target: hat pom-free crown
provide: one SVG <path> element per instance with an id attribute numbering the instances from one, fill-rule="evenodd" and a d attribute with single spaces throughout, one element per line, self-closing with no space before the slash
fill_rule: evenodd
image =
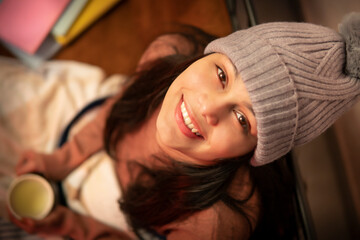
<path id="1" fill-rule="evenodd" d="M 335 122 L 340 116 L 360 99 L 360 57 L 360 15 L 356 14 L 346 19 L 341 27 L 343 33 L 343 37 L 332 29 L 308 23 L 301 23 L 279 22 L 262 24 L 232 33 L 228 36 L 213 41 L 205 48 L 205 53 L 218 52 L 226 55 L 232 62 L 236 69 L 238 75 L 244 84 L 249 94 L 256 121 L 257 135 L 257 143 L 251 163 L 254 166 L 260 166 L 271 162 L 282 157 L 294 147 L 306 144 L 321 134 Z M 348 74 L 344 72 L 346 65 Z M 344 46 L 348 48 L 348 54 Z"/>
<path id="2" fill-rule="evenodd" d="M 346 73 L 353 77 L 360 78 L 360 13 L 350 13 L 344 17 L 343 21 L 339 26 L 339 32 L 343 37 L 345 41 L 346 45 Z"/>

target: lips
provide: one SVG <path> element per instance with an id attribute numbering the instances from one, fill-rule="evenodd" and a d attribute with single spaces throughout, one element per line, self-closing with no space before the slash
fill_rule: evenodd
<path id="1" fill-rule="evenodd" d="M 202 138 L 201 134 L 200 134 L 198 129 L 195 126 L 191 118 L 190 117 L 183 101 L 183 99 L 181 99 L 178 104 L 176 108 L 175 115 L 175 119 L 180 130 L 185 136 L 192 138 Z"/>

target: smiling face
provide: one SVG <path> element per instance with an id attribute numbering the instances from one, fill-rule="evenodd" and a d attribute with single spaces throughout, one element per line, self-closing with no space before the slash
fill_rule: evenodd
<path id="1" fill-rule="evenodd" d="M 214 53 L 195 62 L 176 78 L 170 87 L 165 97 L 156 122 L 156 139 L 163 151 L 173 158 L 204 165 L 210 164 L 215 160 L 245 155 L 255 148 L 257 140 L 257 134 L 255 117 L 251 107 L 251 102 L 244 84 L 230 60 L 224 54 Z"/>

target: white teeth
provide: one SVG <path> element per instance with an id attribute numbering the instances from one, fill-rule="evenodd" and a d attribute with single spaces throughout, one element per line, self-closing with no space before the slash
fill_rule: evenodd
<path id="1" fill-rule="evenodd" d="M 184 102 L 182 102 L 181 106 L 181 110 L 184 121 L 187 127 L 194 133 L 198 136 L 200 136 L 199 132 L 198 131 L 194 126 L 191 121 L 191 119 L 190 119 L 186 109 L 185 106 Z"/>
<path id="2" fill-rule="evenodd" d="M 194 133 L 198 133 L 198 130 L 195 128 L 194 128 L 190 130 Z"/>
<path id="3" fill-rule="evenodd" d="M 191 121 L 189 117 L 183 117 L 186 125 L 192 124 L 191 123 Z"/>

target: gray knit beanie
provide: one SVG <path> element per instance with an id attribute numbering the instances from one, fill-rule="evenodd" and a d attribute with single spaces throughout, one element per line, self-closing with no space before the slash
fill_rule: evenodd
<path id="1" fill-rule="evenodd" d="M 360 16 L 356 14 L 344 22 L 341 28 L 346 29 L 343 37 L 329 28 L 307 23 L 267 23 L 233 33 L 226 37 L 215 40 L 206 47 L 205 53 L 218 52 L 227 55 L 235 66 L 245 85 L 250 95 L 257 123 L 258 140 L 254 155 L 251 162 L 252 166 L 259 166 L 273 161 L 285 155 L 295 146 L 307 143 L 322 133 L 349 108 L 359 100 L 360 94 Z M 347 49 L 352 51 L 351 55 L 345 50 L 345 40 Z"/>

